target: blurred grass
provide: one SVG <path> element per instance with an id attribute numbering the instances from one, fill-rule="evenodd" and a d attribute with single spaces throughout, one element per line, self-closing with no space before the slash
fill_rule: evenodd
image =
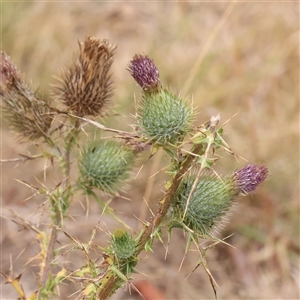
<path id="1" fill-rule="evenodd" d="M 190 73 L 227 8 L 229 3 L 157 3 L 153 2 L 127 3 L 91 2 L 87 3 L 43 2 L 32 2 L 1 3 L 2 29 L 2 48 L 40 91 L 49 94 L 53 80 L 52 75 L 59 75 L 61 67 L 67 66 L 78 49 L 77 42 L 90 35 L 108 39 L 118 47 L 113 69 L 115 82 L 114 111 L 121 115 L 106 121 L 123 130 L 125 124 L 132 124 L 133 120 L 128 115 L 134 112 L 134 95 L 138 98 L 139 92 L 125 67 L 135 53 L 147 54 L 154 60 L 160 71 L 162 81 L 174 91 L 191 98 L 200 112 L 195 123 L 200 124 L 220 112 L 223 123 L 237 113 L 226 126 L 226 138 L 235 153 L 245 158 L 250 162 L 260 162 L 268 165 L 271 175 L 255 195 L 242 198 L 222 235 L 236 234 L 229 240 L 237 250 L 233 250 L 220 245 L 209 254 L 209 265 L 220 286 L 219 297 L 226 299 L 299 299 L 299 54 L 299 9 L 297 3 L 266 2 L 262 3 L 236 3 L 208 49 L 194 77 Z M 193 253 L 188 255 L 181 273 L 176 273 L 184 252 L 185 242 L 179 233 L 170 245 L 168 259 L 164 261 L 164 249 L 157 244 L 157 255 L 143 260 L 139 269 L 152 276 L 171 299 L 214 298 L 205 273 L 198 270 L 185 282 L 184 278 L 195 266 L 197 258 Z M 12 180 L 17 178 L 33 182 L 35 174 L 42 176 L 42 162 L 32 162 L 15 168 L 10 164 L 2 165 L 2 206 L 6 209 L 13 209 L 25 216 L 38 206 L 34 201 L 22 202 L 32 193 Z M 29 242 L 30 235 L 17 240 L 16 227 L 5 221 L 3 225 L 2 246 L 4 250 L 3 267 L 8 268 L 6 260 L 9 253 L 17 255 Z M 2 143 L 1 149 L 3 158 L 16 157 L 18 153 L 33 151 L 33 147 L 17 144 L 5 121 L 1 121 Z M 129 193 L 135 202 L 143 198 L 152 163 L 150 160 L 134 183 Z M 242 160 L 237 161 L 223 152 L 222 157 L 215 167 L 217 171 L 224 174 L 247 163 Z M 118 201 L 117 206 L 129 220 L 133 219 L 131 203 Z M 97 221 L 96 214 L 90 216 L 84 232 L 77 233 L 79 237 L 88 235 Z M 21 270 L 23 262 L 33 255 L 25 251 L 20 259 L 14 261 L 14 269 Z M 156 201 L 157 193 L 164 187 L 158 176 L 153 182 L 156 192 L 149 198 Z M 182 89 L 190 79 L 191 84 L 188 90 Z M 139 215 L 140 202 L 135 209 Z M 150 206 L 157 209 L 154 201 Z"/>

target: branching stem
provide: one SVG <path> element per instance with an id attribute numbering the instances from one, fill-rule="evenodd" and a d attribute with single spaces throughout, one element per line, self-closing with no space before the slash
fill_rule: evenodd
<path id="1" fill-rule="evenodd" d="M 145 248 L 146 243 L 151 239 L 151 235 L 160 224 L 168 211 L 170 207 L 175 194 L 178 187 L 185 173 L 187 172 L 195 158 L 195 156 L 201 152 L 203 145 L 199 144 L 194 147 L 193 152 L 191 153 L 195 155 L 188 155 L 181 165 L 178 171 L 173 180 L 171 185 L 163 199 L 159 203 L 159 207 L 155 215 L 152 219 L 149 224 L 144 230 L 143 234 L 141 236 L 137 246 L 136 255 L 138 256 Z M 114 274 L 107 274 L 105 288 L 103 285 L 99 294 L 98 293 L 99 300 L 104 300 L 108 298 L 118 279 Z"/>

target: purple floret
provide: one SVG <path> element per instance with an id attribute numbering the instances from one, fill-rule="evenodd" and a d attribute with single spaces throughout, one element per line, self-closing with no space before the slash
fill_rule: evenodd
<path id="1" fill-rule="evenodd" d="M 160 82 L 159 77 L 159 73 L 157 68 L 151 59 L 146 56 L 140 55 L 135 55 L 132 61 L 130 61 L 128 68 L 129 71 L 135 80 L 141 87 L 144 90 L 155 91 L 158 87 Z"/>
<path id="2" fill-rule="evenodd" d="M 248 165 L 241 169 L 239 169 L 235 170 L 234 174 L 235 178 L 235 181 L 240 192 L 246 194 L 255 190 L 259 185 L 261 183 L 267 178 L 268 174 L 268 170 L 266 166 L 257 164 L 258 165 Z"/>

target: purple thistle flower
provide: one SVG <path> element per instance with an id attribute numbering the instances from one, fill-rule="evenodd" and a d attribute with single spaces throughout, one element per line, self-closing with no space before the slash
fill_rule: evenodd
<path id="1" fill-rule="evenodd" d="M 135 80 L 140 86 L 144 91 L 157 91 L 158 87 L 160 83 L 159 74 L 158 70 L 154 63 L 149 57 L 141 55 L 136 54 L 130 62 L 128 68 L 129 71 Z"/>
<path id="2" fill-rule="evenodd" d="M 255 190 L 259 185 L 261 183 L 267 178 L 268 174 L 268 170 L 266 166 L 257 164 L 258 165 L 248 165 L 241 169 L 235 170 L 234 174 L 235 180 L 236 183 L 240 193 L 246 194 Z"/>

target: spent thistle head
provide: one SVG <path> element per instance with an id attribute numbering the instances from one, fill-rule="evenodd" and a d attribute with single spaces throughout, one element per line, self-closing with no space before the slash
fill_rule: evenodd
<path id="1" fill-rule="evenodd" d="M 15 82 L 21 82 L 20 77 L 18 72 L 16 68 L 11 61 L 10 58 L 5 52 L 1 51 L 0 66 L 0 95 L 3 95 L 4 91 L 9 86 Z"/>
<path id="2" fill-rule="evenodd" d="M 2 104 L 4 117 L 8 120 L 12 129 L 16 131 L 22 139 L 36 140 L 41 137 L 45 137 L 52 124 L 54 114 L 44 98 L 43 100 L 40 95 L 36 92 L 31 91 L 21 77 L 19 72 L 10 59 L 10 58 L 5 52 L 1 52 L 0 71 L 0 95 L 2 99 Z"/>
<path id="3" fill-rule="evenodd" d="M 94 116 L 103 115 L 106 107 L 112 95 L 113 90 L 110 69 L 113 62 L 113 56 L 117 47 L 111 45 L 108 40 L 100 40 L 89 36 L 83 43 L 79 43 L 80 51 L 78 58 L 69 69 L 65 70 L 62 77 L 59 81 L 57 88 L 59 99 L 70 109 L 72 113 L 78 116 L 92 115 Z"/>

